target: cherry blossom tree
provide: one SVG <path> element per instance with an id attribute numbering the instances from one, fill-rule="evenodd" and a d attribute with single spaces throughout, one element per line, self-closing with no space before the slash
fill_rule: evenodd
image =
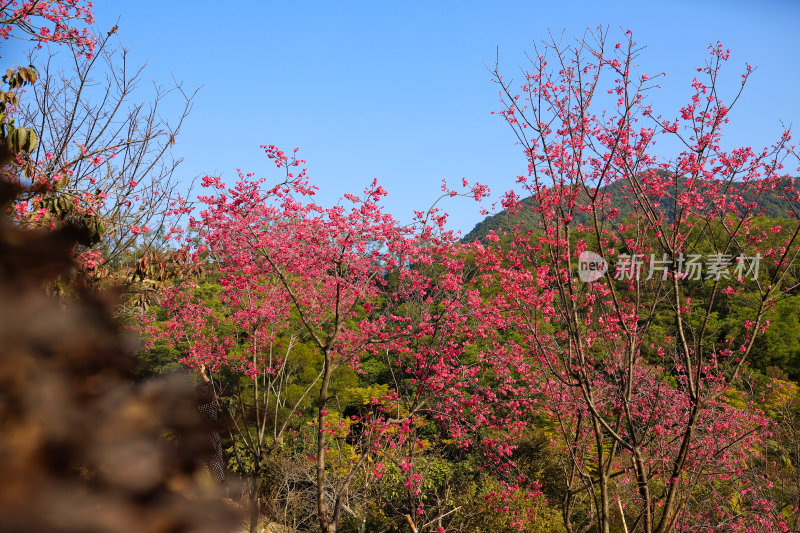
<path id="1" fill-rule="evenodd" d="M 315 473 L 315 511 L 321 532 L 336 531 L 343 512 L 358 514 L 352 491 L 354 482 L 381 478 L 390 464 L 403 474 L 408 495 L 409 522 L 441 528 L 441 518 L 453 511 L 442 509 L 427 515 L 419 493 L 424 474 L 424 443 L 416 431 L 422 424 L 435 423 L 463 447 L 479 448 L 491 465 L 508 472 L 511 448 L 508 442 L 519 425 L 514 419 L 522 409 L 520 400 L 480 378 L 487 371 L 501 376 L 505 362 L 492 357 L 475 357 L 469 348 L 474 328 L 472 310 L 479 292 L 465 284 L 466 256 L 460 253 L 452 233 L 444 230 L 446 216 L 434 210 L 418 212 L 416 224 L 402 225 L 381 210 L 379 201 L 387 193 L 375 181 L 360 195 L 346 195 L 340 204 L 327 209 L 313 202 L 314 189 L 296 157 L 269 145 L 267 154 L 285 174 L 283 182 L 270 186 L 266 180 L 243 174 L 235 187 L 228 188 L 216 177 L 202 179 L 210 193 L 200 197 L 206 207 L 190 225 L 200 238 L 193 242 L 193 258 L 219 273 L 221 312 L 189 285 L 166 290 L 162 306 L 167 319 L 155 325 L 155 335 L 182 351 L 184 363 L 250 378 L 252 405 L 246 409 L 237 390 L 237 434 L 255 460 L 250 491 L 253 514 L 251 529 L 255 527 L 263 462 L 288 439 L 302 448 L 307 442 Z M 391 378 L 364 391 L 363 398 L 346 413 L 332 387 L 337 373 L 363 374 L 364 359 L 385 361 Z M 304 364 L 314 366 L 313 376 L 299 387 L 292 356 L 303 345 L 314 351 Z M 295 422 L 313 396 L 313 433 L 303 435 Z M 486 192 L 479 184 L 468 194 L 478 197 Z"/>
<path id="2" fill-rule="evenodd" d="M 89 27 L 94 21 L 90 3 L 71 0 L 47 0 L 27 2 L 20 2 L 16 0 L 4 0 L 0 5 L 0 37 L 7 42 L 11 38 L 36 42 L 36 47 L 41 48 L 45 42 L 71 46 L 77 55 L 91 57 L 97 41 L 90 32 Z M 36 133 L 29 128 L 15 126 L 13 118 L 19 104 L 18 93 L 27 85 L 35 83 L 38 76 L 34 66 L 26 67 L 14 66 L 5 71 L 2 81 L 7 86 L 0 94 L 0 164 L 4 167 L 15 157 L 32 152 L 38 144 Z M 9 175 L 8 169 L 3 169 L 3 176 Z"/>
<path id="3" fill-rule="evenodd" d="M 64 67 L 61 52 L 51 49 L 32 55 L 30 61 L 39 64 L 40 80 L 35 84 L 19 110 L 19 119 L 34 126 L 39 136 L 38 146 L 24 159 L 29 181 L 36 185 L 17 205 L 18 218 L 26 224 L 43 225 L 69 221 L 87 226 L 93 234 L 93 242 L 79 251 L 88 275 L 97 280 L 110 280 L 144 296 L 154 288 L 148 276 L 134 276 L 136 256 L 133 250 L 157 251 L 167 243 L 181 212 L 180 207 L 189 187 L 177 179 L 176 170 L 181 161 L 171 152 L 176 137 L 191 108 L 194 92 L 185 92 L 180 85 L 164 88 L 156 86 L 149 92 L 142 85 L 144 68 L 130 66 L 127 50 L 121 47 L 115 31 L 97 38 L 92 57 L 79 57 Z M 180 109 L 173 121 L 162 118 L 165 100 Z M 76 55 L 78 50 L 72 45 L 69 51 Z M 153 264 L 160 258 L 152 256 Z"/>
<path id="4" fill-rule="evenodd" d="M 5 39 L 26 39 L 37 43 L 27 59 L 31 66 L 10 68 L 2 79 L 6 86 L 0 97 L 0 161 L 3 178 L 23 188 L 14 209 L 19 224 L 51 228 L 66 223 L 83 227 L 88 236 L 75 250 L 86 277 L 94 282 L 111 279 L 139 296 L 143 306 L 160 280 L 152 279 L 133 250 L 143 251 L 152 266 L 164 259 L 156 253 L 167 240 L 181 212 L 181 194 L 187 188 L 176 181 L 174 171 L 180 161 L 172 156 L 171 147 L 190 108 L 194 92 L 185 92 L 179 84 L 170 89 L 155 87 L 152 94 L 143 95 L 141 85 L 143 69 L 129 66 L 126 51 L 118 42 L 117 26 L 100 33 L 94 24 L 90 3 L 73 0 L 20 2 L 10 0 L 0 3 L 0 34 Z M 161 103 L 175 97 L 182 108 L 175 120 L 167 121 L 161 117 Z"/>
<path id="5" fill-rule="evenodd" d="M 533 198 L 523 205 L 512 191 L 504 197 L 504 208 L 524 214 L 527 222 L 506 235 L 491 234 L 485 243 L 473 243 L 482 285 L 496 288 L 483 303 L 486 323 L 491 323 L 504 341 L 495 356 L 518 361 L 516 384 L 526 382 L 557 429 L 566 489 L 561 505 L 566 531 L 720 531 L 785 531 L 787 522 L 770 497 L 771 483 L 755 466 L 773 425 L 759 409 L 758 398 L 751 397 L 744 369 L 755 340 L 769 325 L 770 310 L 779 299 L 797 288 L 798 223 L 795 216 L 788 227 L 762 227 L 757 199 L 775 193 L 797 206 L 798 192 L 781 170 L 791 148 L 789 131 L 764 150 L 724 147 L 722 132 L 753 68 L 748 65 L 727 99 L 718 78 L 730 52 L 717 43 L 709 48 L 709 59 L 691 82 L 689 102 L 675 116 L 657 114 L 647 101 L 660 76 L 642 72 L 636 63 L 642 49 L 627 31 L 619 43 L 610 44 L 608 32 L 599 29 L 568 45 L 554 39 L 537 49 L 517 91 L 515 83 L 494 70 L 503 105 L 500 114 L 514 132 L 528 161 L 528 172 L 517 181 Z M 747 311 L 740 328 L 724 329 L 719 318 L 734 306 Z M 680 147 L 671 158 L 656 150 L 656 144 Z"/>
<path id="6" fill-rule="evenodd" d="M 92 55 L 96 41 L 88 28 L 94 21 L 91 2 L 80 0 L 36 0 L 32 1 L 4 0 L 0 4 L 0 36 L 5 40 L 12 38 L 34 41 L 40 46 L 44 43 L 72 44 L 78 47 L 77 53 L 88 56 Z"/>

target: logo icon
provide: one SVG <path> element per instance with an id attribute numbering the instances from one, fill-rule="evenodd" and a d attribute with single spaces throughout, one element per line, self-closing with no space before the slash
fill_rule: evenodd
<path id="1" fill-rule="evenodd" d="M 603 257 L 593 252 L 587 251 L 579 253 L 578 260 L 578 276 L 580 280 L 588 283 L 596 281 L 604 275 L 608 269 L 608 264 Z"/>

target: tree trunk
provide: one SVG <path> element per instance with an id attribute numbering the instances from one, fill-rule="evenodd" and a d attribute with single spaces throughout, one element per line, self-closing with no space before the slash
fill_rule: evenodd
<path id="1" fill-rule="evenodd" d="M 249 508 L 250 519 L 249 524 L 249 533 L 257 533 L 258 520 L 259 516 L 259 506 L 258 495 L 259 483 L 256 477 L 254 478 L 251 486 Z"/>
<path id="2" fill-rule="evenodd" d="M 336 522 L 329 520 L 329 515 L 325 492 L 325 450 L 326 436 L 325 425 L 326 411 L 325 409 L 328 398 L 328 392 L 332 371 L 329 352 L 325 349 L 324 354 L 324 367 L 318 402 L 318 424 L 317 431 L 318 435 L 317 448 L 317 460 L 316 465 L 317 473 L 317 510 L 321 533 L 335 533 L 336 529 Z"/>

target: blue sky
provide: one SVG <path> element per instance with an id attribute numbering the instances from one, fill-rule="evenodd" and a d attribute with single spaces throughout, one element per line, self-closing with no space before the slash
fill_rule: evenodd
<path id="1" fill-rule="evenodd" d="M 323 202 L 330 205 L 345 192 L 358 192 L 375 176 L 389 192 L 386 208 L 401 220 L 409 221 L 413 210 L 425 209 L 437 198 L 442 177 L 455 185 L 464 177 L 489 184 L 495 198 L 513 185 L 515 176 L 525 171 L 525 162 L 509 129 L 490 111 L 498 109 L 497 89 L 484 65 L 493 63 L 498 47 L 503 71 L 516 78 L 534 42 L 546 38 L 548 28 L 569 38 L 581 35 L 587 27 L 608 26 L 614 38 L 631 28 L 636 41 L 647 47 L 639 62 L 646 72 L 666 72 L 662 90 L 651 98 L 655 108 L 671 115 L 686 101 L 695 68 L 705 61 L 707 44 L 719 40 L 732 51 L 727 88 L 733 91 L 746 61 L 758 67 L 732 119 L 727 142 L 759 146 L 774 141 L 781 132 L 780 120 L 800 126 L 800 62 L 797 58 L 800 1 L 629 2 L 600 1 L 546 2 L 253 2 L 153 1 L 94 2 L 98 23 L 108 28 L 120 17 L 119 35 L 136 63 L 148 62 L 146 77 L 166 85 L 174 77 L 188 87 L 202 86 L 174 151 L 186 160 L 178 172 L 187 180 L 199 175 L 216 174 L 233 183 L 237 169 L 277 176 L 258 145 L 274 144 L 287 149 L 299 146 Z M 452 198 L 445 203 L 453 229 L 468 232 L 482 217 L 475 201 Z"/>

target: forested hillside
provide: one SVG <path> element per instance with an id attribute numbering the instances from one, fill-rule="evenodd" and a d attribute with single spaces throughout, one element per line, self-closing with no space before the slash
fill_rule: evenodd
<path id="1" fill-rule="evenodd" d="M 737 182 L 729 183 L 730 190 L 729 194 L 742 194 L 747 202 L 755 202 L 758 212 L 763 216 L 770 219 L 793 218 L 800 214 L 796 212 L 796 204 L 784 189 L 766 191 L 759 194 Z M 508 232 L 519 224 L 530 223 L 530 213 L 535 203 L 535 196 L 531 195 L 521 200 L 519 207 L 512 210 L 502 210 L 483 219 L 468 233 L 462 238 L 462 242 L 471 242 L 476 239 L 483 240 L 492 231 L 497 233 Z M 633 209 L 629 191 L 621 184 L 612 184 L 601 188 L 601 193 L 609 195 L 612 206 L 617 209 L 621 217 L 628 217 Z M 668 217 L 674 217 L 673 210 L 669 204 L 676 194 L 686 190 L 686 179 L 676 179 L 677 190 L 671 191 L 670 197 L 659 199 Z M 575 212 L 574 219 L 577 224 L 591 224 L 589 213 L 578 208 Z M 587 193 L 582 193 L 579 197 L 578 206 L 589 204 Z M 800 191 L 800 183 L 793 179 L 795 191 Z"/>

